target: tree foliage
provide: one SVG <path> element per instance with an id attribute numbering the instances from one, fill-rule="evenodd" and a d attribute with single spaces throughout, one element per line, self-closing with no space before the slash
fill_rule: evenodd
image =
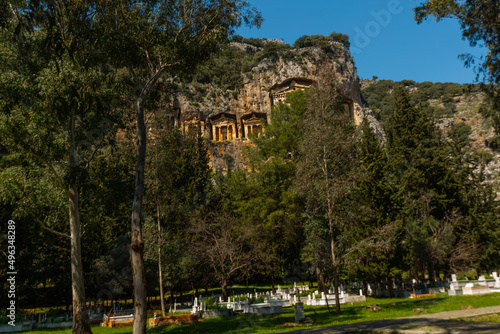
<path id="1" fill-rule="evenodd" d="M 460 56 L 464 61 L 466 67 L 473 66 L 478 62 L 479 64 L 476 66 L 478 77 L 492 84 L 491 86 L 484 86 L 483 88 L 489 95 L 491 104 L 483 110 L 484 114 L 492 118 L 497 136 L 491 146 L 497 149 L 500 147 L 500 105 L 499 91 L 500 81 L 500 23 L 498 19 L 500 12 L 500 4 L 494 0 L 468 0 L 464 1 L 450 0 L 442 0 L 440 1 L 425 1 L 419 6 L 415 8 L 415 18 L 418 23 L 422 22 L 430 16 L 434 16 L 437 21 L 447 18 L 455 18 L 459 20 L 461 26 L 463 38 L 469 41 L 470 45 L 474 47 L 479 44 L 484 45 L 488 50 L 487 54 L 479 60 L 469 54 L 463 54 Z"/>

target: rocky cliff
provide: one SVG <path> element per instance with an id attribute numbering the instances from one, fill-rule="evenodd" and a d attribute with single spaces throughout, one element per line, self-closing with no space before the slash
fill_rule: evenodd
<path id="1" fill-rule="evenodd" d="M 435 83 L 427 82 L 419 83 L 409 80 L 394 82 L 387 80 L 363 80 L 361 83 L 362 93 L 367 102 L 383 125 L 387 122 L 389 115 L 392 111 L 390 96 L 395 85 L 402 85 L 408 87 L 412 101 L 416 105 L 433 115 L 436 121 L 436 125 L 443 133 L 445 138 L 449 139 L 449 133 L 453 128 L 461 127 L 465 131 L 468 143 L 468 150 L 484 163 L 484 170 L 477 170 L 485 173 L 486 183 L 491 184 L 497 195 L 497 199 L 500 200 L 500 150 L 490 147 L 489 143 L 496 137 L 490 120 L 484 118 L 480 111 L 481 107 L 485 105 L 485 96 L 479 85 L 447 83 Z"/>
<path id="2" fill-rule="evenodd" d="M 243 147 L 252 145 L 248 138 L 249 133 L 259 130 L 260 121 L 270 122 L 272 105 L 281 101 L 280 94 L 284 97 L 287 92 L 314 85 L 322 71 L 331 72 L 342 85 L 345 97 L 356 123 L 360 124 L 363 117 L 367 117 L 376 133 L 383 138 L 384 132 L 371 110 L 363 108 L 359 82 L 355 65 L 348 49 L 342 43 L 332 42 L 328 48 L 311 47 L 301 48 L 293 48 L 281 41 L 263 41 L 261 46 L 245 43 L 233 42 L 228 46 L 204 68 L 205 75 L 193 76 L 189 82 L 175 84 L 176 98 L 173 102 L 175 123 L 184 130 L 188 131 L 190 124 L 201 124 L 203 135 L 210 140 L 210 149 L 212 165 L 215 169 L 224 169 L 244 166 Z"/>

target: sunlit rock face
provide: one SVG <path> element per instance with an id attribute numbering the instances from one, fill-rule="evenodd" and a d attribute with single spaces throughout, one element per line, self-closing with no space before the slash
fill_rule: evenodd
<path id="1" fill-rule="evenodd" d="M 286 95 L 292 91 L 314 87 L 317 83 L 321 72 L 331 72 L 338 80 L 345 96 L 345 105 L 352 113 L 355 123 L 360 125 L 364 117 L 368 118 L 373 129 L 382 140 L 386 135 L 371 110 L 363 107 L 358 76 L 351 54 L 342 44 L 333 42 L 332 52 L 327 53 L 319 48 L 300 48 L 287 51 L 286 57 L 282 56 L 262 59 L 249 70 L 241 74 L 241 86 L 237 89 L 224 89 L 212 83 L 202 85 L 197 83 L 179 84 L 172 103 L 173 109 L 172 115 L 174 124 L 184 131 L 188 131 L 195 126 L 200 126 L 203 134 L 209 141 L 212 168 L 217 169 L 240 168 L 244 167 L 243 147 L 252 145 L 249 136 L 263 134 L 262 123 L 271 122 L 271 110 L 273 105 L 286 101 Z M 233 42 L 230 46 L 244 53 L 255 54 L 261 49 L 251 45 Z"/>

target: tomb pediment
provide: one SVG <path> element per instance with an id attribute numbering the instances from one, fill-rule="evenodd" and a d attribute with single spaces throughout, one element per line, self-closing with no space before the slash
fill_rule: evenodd
<path id="1" fill-rule="evenodd" d="M 256 122 L 260 122 L 261 118 L 253 117 L 252 118 L 245 120 L 244 119 L 244 123 Z"/>
<path id="2" fill-rule="evenodd" d="M 302 90 L 311 87 L 315 81 L 311 79 L 305 78 L 290 78 L 280 83 L 275 85 L 271 87 L 269 91 L 271 99 L 271 104 L 273 105 L 280 102 L 284 102 L 286 99 L 286 94 L 298 90 Z"/>
<path id="3" fill-rule="evenodd" d="M 252 112 L 254 113 L 247 114 L 241 117 L 241 118 L 244 123 L 251 122 L 258 122 L 262 119 L 267 119 L 267 115 L 266 113 L 262 113 Z"/>
<path id="4" fill-rule="evenodd" d="M 290 78 L 278 84 L 276 84 L 270 88 L 270 90 L 271 94 L 275 94 L 280 92 L 284 92 L 296 89 L 302 89 L 307 88 L 313 85 L 315 81 L 311 79 L 297 77 L 299 78 Z"/>
<path id="5" fill-rule="evenodd" d="M 212 124 L 215 124 L 225 122 L 236 122 L 236 115 L 224 112 L 222 112 L 209 117 L 210 120 Z"/>

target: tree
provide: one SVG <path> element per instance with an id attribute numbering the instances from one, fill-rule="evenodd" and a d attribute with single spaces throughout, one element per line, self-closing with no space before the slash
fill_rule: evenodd
<path id="1" fill-rule="evenodd" d="M 230 281 L 237 275 L 249 270 L 252 259 L 254 256 L 250 235 L 253 235 L 252 231 L 239 227 L 239 224 L 235 224 L 236 218 L 228 213 L 209 212 L 199 216 L 193 220 L 190 229 L 194 236 L 191 245 L 191 251 L 198 257 L 204 260 L 210 267 L 221 287 L 224 300 L 227 300 L 228 294 L 227 288 Z"/>
<path id="2" fill-rule="evenodd" d="M 272 122 L 265 125 L 265 131 L 264 135 L 253 139 L 256 146 L 256 150 L 250 152 L 251 156 L 250 163 L 255 164 L 254 168 L 259 169 L 263 162 L 271 158 L 285 159 L 293 163 L 298 159 L 298 155 L 300 144 L 303 134 L 302 122 L 307 105 L 307 96 L 306 91 L 298 90 L 287 95 L 286 103 L 280 103 L 274 106 L 271 111 L 271 116 Z"/>
<path id="3" fill-rule="evenodd" d="M 478 241 L 476 226 L 490 223 L 492 218 L 487 212 L 491 211 L 490 190 L 480 185 L 481 173 L 476 170 L 473 161 L 463 156 L 464 140 L 463 135 L 455 127 L 451 132 L 452 140 L 450 144 L 445 143 L 440 132 L 435 126 L 431 118 L 422 110 L 413 106 L 405 87 L 397 87 L 394 91 L 394 110 L 387 128 L 388 169 L 391 177 L 389 183 L 394 190 L 392 200 L 396 208 L 393 219 L 398 221 L 401 229 L 407 233 L 406 243 L 410 248 L 415 273 L 419 273 L 424 277 L 426 268 L 430 279 L 434 279 L 437 267 L 446 270 L 450 267 L 471 266 L 477 255 Z M 489 207 L 483 213 L 479 207 Z M 461 256 L 451 257 L 452 253 Z"/>
<path id="4" fill-rule="evenodd" d="M 300 215 L 301 206 L 298 199 L 293 190 L 293 182 L 299 157 L 299 148 L 303 133 L 301 125 L 307 105 L 307 95 L 305 91 L 297 91 L 288 94 L 286 102 L 273 106 L 271 113 L 272 122 L 265 125 L 265 130 L 263 136 L 252 138 L 256 146 L 248 151 L 249 163 L 254 170 L 250 173 L 241 171 L 235 172 L 230 175 L 228 189 L 229 199 L 234 212 L 245 226 L 259 226 L 260 234 L 259 241 L 256 246 L 262 249 L 262 255 L 257 252 L 259 259 L 256 263 L 256 267 L 260 266 L 263 272 L 270 276 L 274 288 L 275 279 L 283 269 L 288 269 L 297 265 L 300 257 L 302 227 Z"/>
<path id="5" fill-rule="evenodd" d="M 333 272 L 336 301 L 336 311 L 340 313 L 339 292 L 339 270 L 345 245 L 345 233 L 348 227 L 355 219 L 355 205 L 349 200 L 356 180 L 358 176 L 357 165 L 357 145 L 358 139 L 353 118 L 345 102 L 343 92 L 331 73 L 323 73 L 318 82 L 318 86 L 310 92 L 307 109 L 303 123 L 304 135 L 301 144 L 301 159 L 298 165 L 297 176 L 297 189 L 304 194 L 306 203 L 309 220 L 306 224 L 320 224 L 320 229 L 326 229 Z"/>
<path id="6" fill-rule="evenodd" d="M 349 251 L 350 271 L 356 274 L 364 281 L 375 281 L 383 279 L 387 280 L 390 294 L 392 295 L 390 280 L 398 270 L 397 265 L 404 262 L 400 255 L 398 239 L 401 231 L 395 219 L 395 211 L 393 199 L 393 190 L 389 183 L 390 176 L 386 151 L 373 132 L 367 119 L 364 119 L 361 128 L 361 141 L 359 149 L 359 158 L 364 170 L 363 174 L 356 188 L 355 195 L 356 200 L 365 205 L 368 210 L 361 220 L 362 227 L 352 236 L 359 242 L 351 242 L 354 246 Z"/>
<path id="7" fill-rule="evenodd" d="M 207 188 L 210 180 L 209 158 L 199 126 L 193 127 L 185 134 L 172 126 L 171 121 L 162 110 L 155 110 L 150 121 L 150 133 L 153 144 L 150 148 L 151 153 L 147 163 L 146 180 L 151 196 L 146 197 L 145 207 L 157 220 L 155 232 L 150 229 L 149 235 L 145 233 L 148 246 L 155 245 L 155 256 L 158 260 L 158 271 L 162 308 L 164 312 L 163 289 L 163 277 L 167 278 L 171 285 L 171 292 L 181 279 L 186 278 L 181 275 L 183 271 L 180 265 L 183 260 L 182 254 L 187 247 L 186 235 L 187 223 L 195 212 L 205 205 Z M 154 247 L 148 247 L 146 256 L 153 258 L 151 251 Z M 155 240 L 150 239 L 154 236 Z"/>
<path id="8" fill-rule="evenodd" d="M 48 2 L 20 2 L 9 3 L 10 14 L 1 26 L 2 44 L 5 48 L 1 80 L 4 84 L 1 93 L 3 102 L 1 112 L 2 119 L 0 132 L 3 144 L 13 151 L 20 151 L 38 161 L 52 174 L 53 182 L 63 190 L 68 206 L 70 233 L 54 232 L 68 237 L 71 242 L 71 268 L 73 303 L 73 333 L 91 333 L 85 302 L 84 275 L 82 263 L 79 187 L 81 176 L 97 150 L 101 148 L 109 135 L 113 133 L 116 120 L 115 109 L 109 105 L 115 98 L 111 71 L 102 64 L 96 63 L 91 41 L 78 34 L 88 15 L 88 8 L 78 3 Z"/>
<path id="9" fill-rule="evenodd" d="M 495 193 L 490 185 L 485 182 L 484 167 L 485 162 L 482 158 L 480 152 L 471 151 L 469 136 L 471 128 L 463 123 L 459 123 L 451 127 L 449 132 L 450 140 L 447 144 L 450 158 L 449 165 L 452 177 L 448 182 L 453 184 L 457 199 L 455 203 L 467 224 L 460 226 L 461 233 L 466 236 L 469 243 L 479 247 L 468 247 L 476 252 L 468 261 L 464 261 L 463 255 L 459 262 L 462 267 L 471 267 L 471 260 L 476 259 L 475 265 L 476 269 L 494 270 L 499 266 L 498 246 L 496 241 L 500 232 L 498 223 L 500 218 L 498 204 Z M 468 253 L 462 251 L 461 254 L 467 255 Z"/>

